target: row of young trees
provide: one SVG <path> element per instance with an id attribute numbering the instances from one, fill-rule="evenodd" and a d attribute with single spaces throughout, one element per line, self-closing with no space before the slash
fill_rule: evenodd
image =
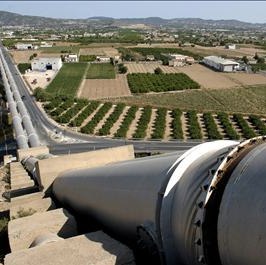
<path id="1" fill-rule="evenodd" d="M 256 134 L 252 128 L 250 127 L 249 126 L 245 119 L 244 119 L 242 115 L 238 114 L 234 114 L 233 117 L 233 119 L 237 124 L 241 130 L 243 134 L 244 138 L 248 139 L 251 138 L 255 137 L 256 135 Z"/>
<path id="2" fill-rule="evenodd" d="M 258 130 L 258 133 L 261 135 L 266 135 L 266 126 L 265 124 L 258 116 L 254 115 L 250 115 L 249 118 L 249 120 L 254 127 L 255 125 L 256 130 Z"/>
<path id="3" fill-rule="evenodd" d="M 58 107 L 50 112 L 49 114 L 55 119 L 60 115 L 74 104 L 74 100 L 67 100 Z"/>
<path id="4" fill-rule="evenodd" d="M 141 139 L 146 137 L 146 133 L 148 126 L 148 125 L 150 121 L 152 112 L 152 108 L 148 106 L 143 108 L 141 116 L 138 122 L 136 130 L 133 135 L 133 138 L 137 139 Z"/>
<path id="5" fill-rule="evenodd" d="M 91 101 L 80 99 L 70 99 L 69 97 L 54 97 L 50 102 L 44 105 L 45 110 L 57 121 L 61 123 L 69 123 L 68 125 L 73 127 L 75 126 L 80 127 L 85 120 L 98 108 L 100 103 L 96 101 Z M 133 138 L 145 138 L 148 125 L 150 121 L 152 112 L 152 108 L 148 106 L 143 108 L 136 130 L 133 135 Z M 93 134 L 95 128 L 112 106 L 112 103 L 105 103 L 86 125 L 81 128 L 81 132 Z M 107 119 L 98 133 L 100 135 L 109 135 L 113 125 L 120 117 L 125 107 L 125 103 L 119 103 L 111 114 Z M 166 122 L 166 116 L 167 110 L 163 108 L 157 110 L 153 133 L 150 137 L 160 139 L 164 137 Z M 240 137 L 236 131 L 227 113 L 221 112 L 217 114 L 217 118 L 224 130 L 225 136 L 230 139 L 239 139 Z M 176 109 L 171 111 L 172 120 L 171 125 L 173 139 L 183 139 L 182 123 L 181 121 L 182 111 Z M 201 139 L 202 135 L 200 126 L 198 122 L 196 111 L 188 111 L 187 114 L 190 138 L 195 139 Z M 209 139 L 222 139 L 222 137 L 218 130 L 217 126 L 211 113 L 204 113 L 203 118 Z M 120 127 L 114 137 L 126 137 L 127 132 L 136 114 L 138 107 L 132 106 L 128 111 Z M 233 120 L 240 129 L 245 139 L 246 138 L 251 138 L 257 135 L 241 114 L 233 114 Z M 254 126 L 259 135 L 266 135 L 266 125 L 261 119 L 261 118 L 255 115 L 250 115 L 248 119 L 250 123 Z"/>
<path id="6" fill-rule="evenodd" d="M 188 131 L 189 129 L 189 134 L 191 139 L 202 139 L 202 135 L 200 126 L 197 118 L 197 114 L 196 111 L 188 111 L 187 114 L 188 122 L 189 126 Z"/>
<path id="7" fill-rule="evenodd" d="M 87 124 L 81 128 L 81 132 L 84 133 L 89 134 L 93 134 L 95 128 L 98 124 L 103 118 L 106 114 L 111 108 L 112 107 L 112 103 L 108 102 L 106 103 L 104 103 L 102 107 L 99 110 Z"/>
<path id="8" fill-rule="evenodd" d="M 98 107 L 100 103 L 96 101 L 91 101 L 88 106 L 73 120 L 69 123 L 69 126 L 74 127 L 78 127 L 82 125 L 82 124 L 88 116 L 92 114 Z"/>
<path id="9" fill-rule="evenodd" d="M 175 109 L 171 112 L 172 120 L 171 126 L 172 130 L 172 137 L 175 139 L 182 139 L 184 138 L 183 134 L 181 118 L 182 114 L 182 111 L 178 109 Z"/>
<path id="10" fill-rule="evenodd" d="M 125 107 L 125 104 L 123 103 L 118 103 L 111 115 L 109 116 L 104 124 L 100 130 L 99 129 L 98 135 L 108 135 L 110 134 L 110 130 L 115 122 L 118 120 L 123 111 Z"/>
<path id="11" fill-rule="evenodd" d="M 160 139 L 164 138 L 165 131 L 166 125 L 166 119 L 167 109 L 163 108 L 158 108 L 156 114 L 156 118 L 154 124 L 154 129 L 151 136 L 152 139 Z"/>
<path id="12" fill-rule="evenodd" d="M 135 118 L 138 107 L 136 106 L 131 106 L 128 111 L 126 115 L 119 128 L 115 134 L 115 137 L 124 138 L 126 138 L 126 135 L 129 128 L 132 122 Z"/>
<path id="13" fill-rule="evenodd" d="M 221 124 L 224 129 L 226 136 L 227 137 L 232 140 L 236 140 L 240 138 L 239 136 L 233 127 L 232 124 L 229 119 L 229 115 L 227 113 L 221 112 L 217 114 L 217 118 L 218 118 Z"/>
<path id="14" fill-rule="evenodd" d="M 63 124 L 69 123 L 71 119 L 75 117 L 88 103 L 87 100 L 80 100 L 65 112 L 61 115 L 56 118 L 56 121 L 60 123 L 65 123 Z"/>
<path id="15" fill-rule="evenodd" d="M 211 113 L 204 113 L 203 116 L 204 124 L 205 124 L 208 136 L 208 139 L 222 139 L 222 137 L 218 130 L 217 126 Z"/>

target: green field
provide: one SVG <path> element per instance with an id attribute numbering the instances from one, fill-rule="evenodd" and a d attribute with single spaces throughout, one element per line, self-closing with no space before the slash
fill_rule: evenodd
<path id="1" fill-rule="evenodd" d="M 66 95 L 72 97 L 76 96 L 77 91 L 84 75 L 87 67 L 87 63 L 65 63 L 62 67 L 59 72 L 53 80 L 48 86 L 46 89 L 46 92 L 57 95 Z"/>
<path id="2" fill-rule="evenodd" d="M 180 91 L 175 93 L 157 94 L 148 94 L 136 95 L 133 97 L 129 97 L 113 100 L 113 102 L 123 102 L 130 105 L 135 104 L 139 106 L 143 106 L 148 105 L 158 107 L 178 108 L 182 110 L 195 110 L 199 112 L 210 111 L 223 111 L 231 113 L 235 112 L 251 114 L 250 113 L 266 115 L 266 86 L 259 87 L 255 87 L 212 90 L 192 90 Z"/>
<path id="3" fill-rule="evenodd" d="M 115 77 L 115 73 L 114 66 L 108 63 L 100 63 L 98 64 L 90 64 L 90 65 L 87 71 L 86 78 L 89 79 L 114 79 Z"/>
<path id="4" fill-rule="evenodd" d="M 128 84 L 132 93 L 145 93 L 153 91 L 154 92 L 162 92 L 179 90 L 190 89 L 197 89 L 200 87 L 199 84 L 194 81 L 185 74 L 184 73 L 164 74 L 139 73 L 127 74 Z"/>
<path id="5" fill-rule="evenodd" d="M 60 46 L 46 47 L 42 47 L 39 49 L 43 52 L 41 53 L 63 53 L 61 54 L 68 53 L 75 53 L 77 54 L 79 52 L 80 46 L 78 45 L 74 46 Z"/>

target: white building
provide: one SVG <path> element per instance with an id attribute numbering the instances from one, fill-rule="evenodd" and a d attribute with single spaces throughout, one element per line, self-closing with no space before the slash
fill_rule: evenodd
<path id="1" fill-rule="evenodd" d="M 62 62 L 61 58 L 37 58 L 39 59 L 34 59 L 31 63 L 31 69 L 34 71 L 42 71 L 51 70 L 58 71 L 62 66 Z"/>
<path id="2" fill-rule="evenodd" d="M 229 44 L 225 45 L 226 50 L 227 49 L 234 50 L 236 49 L 236 45 L 234 44 Z"/>
<path id="3" fill-rule="evenodd" d="M 67 55 L 63 58 L 66 60 L 64 61 L 68 63 L 73 62 L 78 62 L 78 58 L 77 54 L 71 54 Z"/>
<path id="4" fill-rule="evenodd" d="M 98 56 L 97 55 L 96 60 L 100 62 L 107 63 L 111 62 L 111 61 L 110 57 L 102 56 Z"/>
<path id="5" fill-rule="evenodd" d="M 24 43 L 19 43 L 15 45 L 16 49 L 19 50 L 30 50 L 34 49 L 33 45 L 32 44 Z"/>
<path id="6" fill-rule="evenodd" d="M 203 62 L 206 65 L 219 71 L 224 72 L 231 72 L 235 71 L 239 69 L 239 63 L 236 62 L 232 60 L 230 60 L 215 56 L 206 56 L 208 57 L 204 57 Z"/>
<path id="7" fill-rule="evenodd" d="M 169 53 L 168 58 L 170 58 L 169 62 L 169 66 L 183 66 L 187 64 L 193 64 L 194 62 L 194 58 L 192 57 L 179 54 L 170 54 Z"/>

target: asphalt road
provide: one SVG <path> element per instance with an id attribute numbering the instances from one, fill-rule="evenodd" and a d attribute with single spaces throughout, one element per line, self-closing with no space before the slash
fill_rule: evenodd
<path id="1" fill-rule="evenodd" d="M 165 152 L 181 150 L 186 150 L 201 142 L 188 141 L 190 142 L 174 141 L 165 142 L 157 141 L 129 141 L 97 137 L 93 137 L 78 133 L 69 131 L 61 128 L 52 123 L 44 113 L 39 109 L 33 96 L 30 94 L 17 69 L 13 63 L 10 56 L 1 43 L 0 45 L 7 63 L 20 92 L 21 96 L 25 96 L 23 100 L 30 116 L 34 127 L 39 137 L 41 143 L 50 147 L 51 153 L 57 154 L 70 153 L 75 153 L 84 151 L 93 150 L 128 144 L 133 144 L 136 151 L 139 152 Z M 58 134 L 61 134 L 68 138 L 71 138 L 74 143 L 64 144 L 59 144 L 48 135 L 48 134 L 56 130 Z"/>

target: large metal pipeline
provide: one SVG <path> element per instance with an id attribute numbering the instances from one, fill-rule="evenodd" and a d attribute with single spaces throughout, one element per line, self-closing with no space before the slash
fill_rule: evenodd
<path id="1" fill-rule="evenodd" d="M 259 137 L 241 143 L 223 140 L 205 143 L 199 145 L 182 154 L 174 153 L 112 164 L 104 167 L 70 171 L 62 174 L 53 182 L 53 191 L 56 198 L 62 205 L 80 216 L 86 221 L 93 221 L 98 223 L 102 228 L 116 236 L 120 239 L 133 244 L 149 253 L 150 257 L 150 264 L 157 263 L 171 265 L 194 265 L 198 264 L 219 265 L 265 265 L 266 255 L 264 250 L 266 242 L 266 177 L 266 137 Z"/>
<path id="2" fill-rule="evenodd" d="M 2 77 L 5 89 L 7 100 L 9 107 L 10 113 L 11 113 L 14 130 L 16 136 L 17 144 L 20 149 L 26 148 L 30 147 L 28 145 L 28 140 L 24 132 L 22 125 L 22 121 L 20 116 L 17 110 L 17 105 L 14 100 L 10 87 L 10 86 L 7 79 L 5 70 L 1 58 L 0 61 L 0 70 L 2 74 Z"/>
<path id="3" fill-rule="evenodd" d="M 13 92 L 13 96 L 17 104 L 17 107 L 20 114 L 22 118 L 22 123 L 27 133 L 29 142 L 31 147 L 36 147 L 40 145 L 39 139 L 32 124 L 30 117 L 21 98 L 21 96 L 19 92 L 16 84 L 8 66 L 4 58 L 4 56 L 2 51 L 0 48 L 0 57 L 3 64 L 4 69 L 9 81 L 10 86 Z"/>

